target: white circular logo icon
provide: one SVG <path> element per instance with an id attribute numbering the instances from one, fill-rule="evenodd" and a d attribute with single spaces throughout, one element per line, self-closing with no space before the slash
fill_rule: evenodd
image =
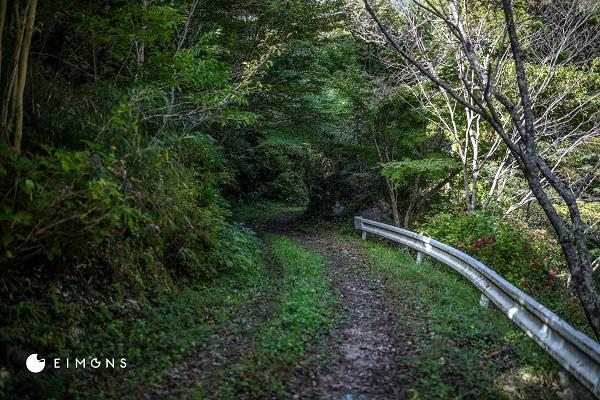
<path id="1" fill-rule="evenodd" d="M 45 365 L 45 359 L 42 359 L 38 360 L 38 354 L 32 354 L 27 358 L 26 363 L 26 365 L 28 370 L 33 373 L 38 373 L 42 371 L 44 369 Z"/>

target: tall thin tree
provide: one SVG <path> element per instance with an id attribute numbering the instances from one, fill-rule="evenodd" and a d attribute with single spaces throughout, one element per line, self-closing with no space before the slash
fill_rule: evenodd
<path id="1" fill-rule="evenodd" d="M 452 84 L 444 80 L 400 45 L 381 20 L 368 0 L 363 0 L 366 9 L 387 41 L 398 54 L 432 82 L 451 96 L 462 106 L 481 116 L 496 132 L 502 139 L 521 169 L 530 189 L 546 215 L 558 238 L 563 254 L 570 269 L 573 282 L 590 325 L 596 336 L 600 338 L 600 299 L 596 287 L 587 246 L 584 226 L 577 203 L 579 193 L 563 182 L 540 154 L 536 144 L 536 128 L 531 94 L 529 89 L 524 57 L 510 0 L 499 0 L 515 70 L 515 84 L 518 89 L 518 103 L 514 102 L 496 83 L 493 76 L 493 62 L 489 60 L 481 60 L 476 53 L 474 44 L 470 39 L 465 24 L 463 12 L 467 5 L 462 7 L 454 0 L 446 0 L 441 7 L 428 0 L 414 3 L 442 21 L 450 34 L 459 44 L 462 54 L 469 64 L 473 79 L 468 74 L 464 74 L 459 77 L 468 88 L 468 98 L 454 90 Z M 563 218 L 552 200 L 544 181 L 553 189 L 568 208 L 568 217 Z M 503 122 L 503 112 L 510 118 L 511 125 L 507 128 Z M 511 135 L 511 130 L 516 131 L 517 135 Z"/>

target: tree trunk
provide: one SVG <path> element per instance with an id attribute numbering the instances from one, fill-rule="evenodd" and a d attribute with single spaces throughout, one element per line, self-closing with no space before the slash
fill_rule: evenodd
<path id="1" fill-rule="evenodd" d="M 571 190 L 565 186 L 541 158 L 536 148 L 534 139 L 535 135 L 534 120 L 521 47 L 518 38 L 510 0 L 501 0 L 512 51 L 520 97 L 523 109 L 524 124 L 521 128 L 526 142 L 521 158 L 524 164 L 525 174 L 530 188 L 546 214 L 558 237 L 565 257 L 570 268 L 573 281 L 577 289 L 581 303 L 584 309 L 589 322 L 596 336 L 600 338 L 600 299 L 596 290 L 584 230 L 575 196 Z M 570 229 L 558 213 L 541 184 L 537 171 L 544 176 L 568 206 L 571 225 Z M 514 120 L 517 115 L 512 115 Z"/>
<path id="2" fill-rule="evenodd" d="M 0 0 L 0 80 L 2 75 L 1 73 L 2 71 L 3 42 L 4 30 L 6 20 L 6 16 L 8 0 Z"/>
<path id="3" fill-rule="evenodd" d="M 13 15 L 14 33 L 15 38 L 10 61 L 10 68 L 7 75 L 7 80 L 2 100 L 2 120 L 1 122 L 3 133 L 7 142 L 11 144 L 12 140 L 11 136 L 15 110 L 15 97 L 19 67 L 20 54 L 22 49 L 22 45 L 24 36 L 24 27 L 20 12 L 20 1 L 17 1 L 14 5 Z"/>
<path id="4" fill-rule="evenodd" d="M 401 226 L 401 220 L 399 211 L 398 206 L 398 196 L 395 189 L 394 190 L 393 183 L 387 178 L 385 178 L 386 186 L 390 200 L 390 205 L 392 212 L 395 226 Z"/>
<path id="5" fill-rule="evenodd" d="M 2 72 L 3 56 L 4 48 L 3 46 L 4 30 L 6 23 L 6 17 L 8 0 L 0 0 L 0 90 L 2 87 Z M 3 97 L 0 101 L 0 141 L 5 135 L 7 143 L 11 140 L 8 136 L 8 130 L 4 123 L 3 113 L 5 102 L 8 102 L 8 99 Z"/>
<path id="6" fill-rule="evenodd" d="M 465 193 L 464 198 L 464 205 L 468 213 L 470 209 L 470 189 L 469 172 L 467 163 L 466 161 L 462 163 L 462 165 L 463 185 Z"/>
<path id="7" fill-rule="evenodd" d="M 10 66 L 6 77 L 0 110 L 0 128 L 2 136 L 11 146 L 14 152 L 18 154 L 21 152 L 21 145 L 23 134 L 24 106 L 24 96 L 28 67 L 29 54 L 34 28 L 37 5 L 37 0 L 28 0 L 23 9 L 21 1 L 16 1 L 13 6 L 14 44 L 12 54 L 10 54 Z M 0 42 L 3 35 L 3 31 L 6 26 L 6 13 L 7 1 L 3 0 L 0 4 Z M 4 48 L 0 46 L 0 57 L 4 58 Z"/>
<path id="8" fill-rule="evenodd" d="M 587 318 L 596 336 L 600 339 L 600 301 L 598 297 L 584 234 L 580 222 L 576 222 L 580 217 L 571 218 L 573 226 L 570 230 L 557 212 L 548 196 L 543 189 L 540 179 L 532 170 L 526 176 L 530 188 L 547 216 L 557 235 L 564 256 L 570 269 L 572 281 L 576 288 Z M 577 207 L 574 199 L 572 200 L 565 200 L 570 210 Z M 528 167 L 533 167 L 532 163 L 527 159 Z"/>
<path id="9" fill-rule="evenodd" d="M 414 210 L 415 202 L 414 196 L 410 196 L 410 198 L 407 207 L 405 211 L 403 223 L 402 227 L 406 228 L 404 229 L 409 229 L 410 223 L 411 218 Z"/>
<path id="10" fill-rule="evenodd" d="M 19 66 L 19 73 L 16 100 L 15 127 L 15 131 L 12 148 L 14 152 L 18 154 L 21 152 L 21 144 L 23 133 L 23 123 L 24 109 L 23 102 L 28 66 L 29 51 L 31 46 L 31 42 L 33 34 L 35 18 L 36 14 L 37 0 L 30 0 L 28 3 L 28 10 L 25 28 L 25 31 Z"/>
<path id="11" fill-rule="evenodd" d="M 477 190 L 478 176 L 479 172 L 476 168 L 478 167 L 474 166 L 475 169 L 472 174 L 471 181 L 471 189 L 469 205 L 469 212 L 472 213 L 477 209 Z"/>

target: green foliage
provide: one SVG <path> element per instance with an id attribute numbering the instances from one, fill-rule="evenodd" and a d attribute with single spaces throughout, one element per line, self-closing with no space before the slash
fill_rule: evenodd
<path id="1" fill-rule="evenodd" d="M 438 179 L 446 175 L 448 170 L 456 166 L 453 160 L 438 158 L 426 158 L 424 159 L 407 159 L 400 161 L 394 161 L 382 164 L 382 175 L 389 177 L 397 186 L 403 186 L 407 180 L 417 175 L 421 176 L 424 179 Z"/>
<path id="2" fill-rule="evenodd" d="M 184 288 L 179 291 L 159 297 L 151 304 L 141 299 L 130 298 L 108 301 L 104 304 L 81 306 L 74 302 L 57 303 L 57 308 L 48 313 L 47 306 L 37 301 L 20 304 L 13 309 L 0 308 L 0 312 L 22 322 L 29 315 L 36 316 L 36 324 L 20 326 L 12 324 L 2 331 L 0 341 L 13 340 L 21 335 L 38 338 L 32 345 L 39 352 L 44 351 L 46 357 L 60 357 L 63 361 L 63 368 L 51 374 L 33 375 L 27 371 L 8 376 L 0 376 L 0 398 L 23 397 L 33 393 L 33 399 L 41 393 L 47 398 L 128 398 L 134 392 L 139 393 L 140 389 L 150 392 L 152 386 L 160 383 L 173 365 L 188 359 L 191 349 L 210 346 L 214 337 L 231 328 L 230 323 L 238 316 L 243 314 L 245 308 L 257 298 L 268 295 L 274 288 L 263 262 L 257 262 L 254 269 L 230 275 L 208 286 L 202 285 Z M 64 360 L 68 357 L 80 357 L 89 356 L 127 357 L 127 368 L 123 370 L 99 369 L 91 371 L 64 368 Z"/>
<path id="3" fill-rule="evenodd" d="M 517 285 L 523 287 L 528 288 L 535 292 L 552 285 L 552 282 L 559 273 L 564 271 L 561 255 L 554 239 L 549 238 L 547 233 L 542 230 L 530 229 L 518 221 L 504 220 L 482 212 L 476 212 L 471 214 L 455 215 L 444 213 L 440 213 L 429 218 L 421 227 L 424 234 L 463 251 L 481 261 L 492 268 L 502 276 Z"/>
<path id="4" fill-rule="evenodd" d="M 16 156 L 4 143 L 0 147 L 0 353 L 8 346 L 62 355 L 72 352 L 129 350 L 132 362 L 144 366 L 124 378 L 135 384 L 159 375 L 198 341 L 206 342 L 225 325 L 210 323 L 244 312 L 243 305 L 270 282 L 261 263 L 256 234 L 233 220 L 252 222 L 281 211 L 299 211 L 307 202 L 314 214 L 329 215 L 340 207 L 348 215 L 388 196 L 381 174 L 396 186 L 395 196 L 409 219 L 440 198 L 427 191 L 455 168 L 443 137 L 429 128 L 419 100 L 404 87 L 393 85 L 385 51 L 360 41 L 346 26 L 348 12 L 338 1 L 254 0 L 249 2 L 172 0 L 124 0 L 105 2 L 56 1 L 39 4 L 25 92 L 25 132 L 22 155 Z M 262 398 L 282 394 L 282 376 L 332 324 L 330 289 L 323 276 L 324 261 L 281 237 L 267 239 L 282 266 L 281 301 L 255 347 L 224 377 L 219 394 L 232 397 L 243 392 Z M 444 213 L 429 219 L 423 229 L 436 238 L 466 250 L 514 282 L 533 291 L 555 285 L 552 274 L 565 275 L 556 248 L 542 232 L 478 213 L 456 218 Z M 597 60 L 589 66 L 560 65 L 540 97 L 574 88 L 550 117 L 569 115 L 587 101 L 600 83 Z M 91 376 L 78 376 L 74 382 L 60 372 L 45 384 L 39 379 L 22 390 L 76 397 L 96 381 Z M 597 142 L 565 158 L 559 173 L 573 181 L 597 162 Z M 0 394 L 12 395 L 26 379 L 1 365 Z M 98 387 L 98 397 L 117 397 L 123 393 L 116 378 L 108 377 L 111 388 Z M 492 156 L 479 181 L 481 188 L 503 160 Z M 593 203 L 581 208 L 594 233 L 598 210 Z M 527 60 L 528 74 L 542 82 L 548 70 Z M 0 77 L 1 87 L 8 87 L 10 61 L 4 57 Z M 16 35 L 7 24 L 1 48 L 12 48 Z M 392 2 L 379 10 L 401 25 Z M 487 130 L 483 127 L 480 153 L 491 149 Z M 524 183 L 513 175 L 508 185 L 516 193 Z M 436 395 L 448 395 L 453 389 L 435 387 Z M 242 275 L 252 280 L 247 287 L 236 281 Z M 599 191 L 597 179 L 590 184 L 590 194 Z M 543 22 L 533 21 L 532 30 L 546 28 Z M 598 255 L 598 245 L 592 243 L 592 255 Z M 570 125 L 578 126 L 583 122 L 575 117 Z M 438 71 L 444 79 L 453 71 Z M 545 150 L 547 137 L 538 144 Z M 249 211 L 251 201 L 260 204 Z"/>
<path id="5" fill-rule="evenodd" d="M 79 348 L 72 336 L 72 329 L 81 323 L 83 331 L 108 324 L 116 326 L 107 330 L 105 339 L 123 336 L 123 343 L 133 343 L 125 333 L 127 326 L 120 325 L 117 311 L 103 317 L 103 309 L 117 307 L 128 298 L 141 304 L 169 293 L 176 297 L 180 287 L 218 281 L 241 272 L 252 273 L 257 269 L 259 253 L 255 234 L 244 227 L 228 222 L 229 206 L 221 196 L 217 185 L 231 178 L 222 156 L 211 139 L 202 134 L 192 134 L 156 145 L 137 148 L 124 145 L 105 155 L 95 144 L 84 150 L 48 150 L 46 155 L 34 154 L 17 158 L 8 149 L 2 159 L 2 179 L 9 189 L 2 197 L 2 245 L 0 321 L 3 327 L 0 342 L 19 347 L 32 348 L 44 354 L 59 354 Z M 62 390 L 81 378 L 74 375 L 60 375 L 64 381 L 52 380 L 53 389 L 41 382 L 44 391 Z M 13 390 L 21 375 L 10 373 L 5 384 Z M 105 343 L 97 343 L 99 350 L 105 347 Z M 36 390 L 29 385 L 22 390 Z"/>
<path id="6" fill-rule="evenodd" d="M 321 13 L 332 8 L 331 2 L 282 2 L 260 1 L 247 4 L 226 2 L 156 1 L 127 0 L 105 3 L 89 3 L 61 0 L 39 6 L 26 90 L 26 130 L 23 155 L 16 157 L 4 144 L 0 148 L 0 326 L 0 350 L 30 348 L 47 355 L 129 349 L 133 362 L 148 366 L 124 377 L 132 383 L 155 376 L 170 364 L 205 331 L 190 329 L 200 318 L 210 318 L 211 289 L 242 273 L 255 278 L 260 270 L 258 243 L 254 232 L 231 220 L 230 201 L 245 198 L 305 203 L 306 190 L 300 170 L 293 167 L 301 155 L 297 149 L 261 145 L 263 134 L 251 126 L 277 102 L 261 102 L 261 95 L 270 89 L 265 74 L 288 40 L 310 40 L 326 26 Z M 23 376 L 3 364 L 0 368 L 0 388 L 9 394 L 34 392 L 77 397 L 94 378 L 57 373 L 51 381 L 22 386 Z M 101 385 L 96 397 L 111 397 L 120 391 Z M 5 83 L 8 64 L 1 69 L 0 83 Z M 297 24 L 297 11 L 304 14 L 303 24 Z M 218 292 L 224 302 L 233 292 Z M 117 388 L 120 384 L 111 378 L 105 381 Z M 202 286 L 200 292 L 186 290 Z"/>
<path id="7" fill-rule="evenodd" d="M 102 248 L 112 248 L 111 243 L 128 242 L 149 250 L 159 261 L 181 273 L 207 278 L 232 268 L 243 247 L 253 246 L 246 238 L 248 233 L 227 223 L 225 219 L 229 214 L 227 205 L 218 192 L 217 185 L 230 179 L 222 158 L 210 140 L 205 135 L 191 135 L 118 158 L 114 153 L 103 154 L 101 150 L 66 151 L 47 149 L 48 155 L 15 158 L 8 149 L 3 152 L 2 181 L 9 189 L 2 198 L 3 251 L 1 261 L 5 265 L 9 262 L 15 267 L 39 256 L 52 260 L 62 255 L 67 247 L 70 251 L 59 261 L 68 262 L 66 257 L 85 256 Z M 240 268 L 247 268 L 249 261 L 238 264 Z M 107 260 L 101 253 L 96 255 L 101 259 Z M 118 265 L 109 265 L 114 271 Z"/>
<path id="8" fill-rule="evenodd" d="M 231 162 L 235 165 L 237 185 L 229 188 L 229 193 L 244 202 L 281 202 L 295 205 L 306 204 L 310 182 L 305 179 L 310 155 L 303 145 L 289 143 L 285 144 L 263 143 L 254 147 L 242 142 L 238 143 L 230 156 Z"/>
<path id="9" fill-rule="evenodd" d="M 27 261 L 40 255 L 50 260 L 60 257 L 67 247 L 82 254 L 90 251 L 90 247 L 118 237 L 136 235 L 147 218 L 136 206 L 136 200 L 134 192 L 125 190 L 122 175 L 123 163 L 111 153 L 104 153 L 99 150 L 70 151 L 47 148 L 44 154 L 36 154 L 17 158 L 5 145 L 0 148 L 0 177 L 2 187 L 7 188 L 2 197 L 0 205 L 0 223 L 2 227 L 2 253 L 0 257 L 0 265 L 17 267 Z"/>

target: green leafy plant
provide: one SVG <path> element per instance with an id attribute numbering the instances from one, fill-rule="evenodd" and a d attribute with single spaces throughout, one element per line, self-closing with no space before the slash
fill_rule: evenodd
<path id="1" fill-rule="evenodd" d="M 503 220 L 482 212 L 476 212 L 471 214 L 455 215 L 447 213 L 439 213 L 429 218 L 420 228 L 425 234 L 445 243 L 458 248 L 488 265 L 505 278 L 522 287 L 529 288 L 537 291 L 549 285 L 552 279 L 564 270 L 558 247 L 545 231 L 531 229 L 516 221 Z"/>
<path id="2" fill-rule="evenodd" d="M 136 204 L 135 192 L 127 190 L 127 182 L 122 173 L 125 164 L 112 154 L 93 150 L 73 151 L 46 149 L 46 153 L 15 158 L 4 145 L 0 150 L 1 176 L 2 186 L 7 188 L 0 200 L 0 222 L 2 229 L 0 264 L 15 266 L 35 257 L 44 256 L 48 261 L 63 255 L 65 247 L 69 246 L 83 252 L 93 244 L 99 244 L 104 240 L 115 236 L 134 235 L 147 218 Z"/>

